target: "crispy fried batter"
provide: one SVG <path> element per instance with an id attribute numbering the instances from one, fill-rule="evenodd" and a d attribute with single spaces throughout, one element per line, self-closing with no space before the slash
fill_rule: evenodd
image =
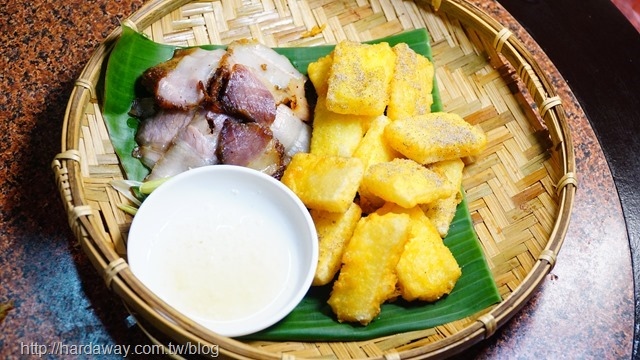
<path id="1" fill-rule="evenodd" d="M 364 171 L 364 166 L 360 159 L 335 156 L 327 156 L 305 153 L 298 153 L 293 156 L 282 177 L 281 181 L 297 195 L 308 208 L 333 212 L 345 212 L 352 204 L 362 179 Z"/>
<path id="2" fill-rule="evenodd" d="M 470 156 L 477 155 L 485 148 L 487 141 L 485 134 L 480 129 L 469 124 L 459 115 L 452 113 L 438 112 L 414 117 L 395 120 L 385 128 L 385 137 L 393 148 L 407 157 L 419 163 L 424 164 Z"/>
<path id="3" fill-rule="evenodd" d="M 455 159 L 438 162 L 431 164 L 427 167 L 439 173 L 444 174 L 454 187 L 460 190 L 445 198 L 437 200 L 429 204 L 424 204 L 421 208 L 436 227 L 442 238 L 446 237 L 452 220 L 455 215 L 458 205 L 462 200 L 461 188 L 463 175 L 464 163 L 461 159 Z"/>
<path id="4" fill-rule="evenodd" d="M 373 164 L 390 161 L 401 156 L 400 154 L 388 145 L 384 138 L 384 129 L 391 121 L 387 116 L 381 115 L 372 120 L 364 136 L 359 143 L 353 154 L 353 156 L 361 159 L 365 165 L 367 167 Z"/>
<path id="5" fill-rule="evenodd" d="M 384 128 L 391 122 L 388 117 L 381 115 L 373 120 L 370 124 L 367 131 L 354 152 L 353 156 L 361 159 L 365 165 L 365 174 L 367 168 L 371 165 L 383 162 L 387 162 L 401 156 L 400 154 L 388 145 L 384 138 Z M 360 205 L 367 214 L 384 205 L 384 200 L 374 194 L 361 184 L 358 192 Z"/>
<path id="6" fill-rule="evenodd" d="M 375 213 L 361 219 L 357 225 L 352 238 L 343 257 L 343 263 L 338 280 L 334 284 L 332 292 L 328 302 L 340 322 L 358 322 L 365 325 L 372 321 L 380 312 L 380 305 L 386 300 L 395 296 L 395 290 L 397 279 L 395 272 L 396 266 L 410 233 L 410 217 L 405 214 L 392 214 L 380 215 Z"/>
<path id="7" fill-rule="evenodd" d="M 444 176 L 429 169 L 411 160 L 398 158 L 389 162 L 385 162 L 371 165 L 366 172 L 363 179 L 363 185 L 370 192 L 386 201 L 395 203 L 406 208 L 410 208 L 417 205 L 431 202 L 437 199 L 444 198 L 453 194 L 456 190 Z"/>
<path id="8" fill-rule="evenodd" d="M 392 120 L 430 113 L 433 100 L 432 92 L 433 88 L 434 71 L 434 67 L 431 61 L 427 58 L 415 52 L 405 43 L 396 44 L 392 49 L 396 55 L 396 62 L 393 75 L 390 86 L 390 99 L 387 111 L 387 115 Z"/>
<path id="9" fill-rule="evenodd" d="M 333 53 L 331 53 L 315 61 L 310 63 L 307 68 L 308 76 L 314 87 L 318 96 L 321 97 L 326 98 L 328 83 L 327 83 L 332 64 L 333 64 Z"/>
<path id="10" fill-rule="evenodd" d="M 318 95 L 311 145 L 311 154 L 295 156 L 282 180 L 295 191 L 312 212 L 320 240 L 320 257 L 313 285 L 323 285 L 331 282 L 340 270 L 328 302 L 340 322 L 356 322 L 366 325 L 379 315 L 381 304 L 400 296 L 407 300 L 435 301 L 451 291 L 461 275 L 461 270 L 451 252 L 443 243 L 441 236 L 445 236 L 461 198 L 462 158 L 479 155 L 487 144 L 486 134 L 456 114 L 443 112 L 431 114 L 434 68 L 429 59 L 416 53 L 404 43 L 391 47 L 386 43 L 372 45 L 343 41 L 328 55 L 309 65 L 308 73 Z"/>
<path id="11" fill-rule="evenodd" d="M 405 249 L 397 266 L 398 285 L 402 296 L 405 300 L 411 301 L 416 299 L 424 301 L 433 302 L 452 291 L 461 274 L 461 269 L 452 254 L 449 248 L 445 246 L 435 227 L 426 216 L 423 221 L 413 221 L 412 225 L 414 236 L 407 242 Z"/>
<path id="12" fill-rule="evenodd" d="M 408 209 L 403 208 L 391 203 L 387 203 L 375 213 L 384 214 L 394 213 L 407 214 L 411 217 L 411 233 L 396 268 L 398 279 L 398 288 L 403 299 L 408 301 L 419 300 L 433 302 L 450 293 L 461 275 L 461 269 L 448 247 L 445 246 L 436 228 L 419 207 Z"/>
<path id="13" fill-rule="evenodd" d="M 315 210 L 311 210 L 311 215 L 314 221 L 319 241 L 319 258 L 313 282 L 313 286 L 325 285 L 332 281 L 342 265 L 342 257 L 353 234 L 355 227 L 363 214 L 360 208 L 357 204 L 353 203 L 345 213 L 338 213 Z"/>
<path id="14" fill-rule="evenodd" d="M 341 41 L 335 48 L 333 52 L 333 62 L 328 80 L 327 101 L 327 108 L 336 113 L 360 115 L 383 115 L 389 100 L 389 89 L 396 56 L 388 43 L 368 44 L 363 44 L 351 41 Z"/>
<path id="15" fill-rule="evenodd" d="M 354 153 L 365 133 L 363 124 L 365 116 L 359 116 L 339 114 L 330 111 L 326 108 L 324 98 L 319 98 L 314 111 L 313 127 L 310 148 L 310 152 L 316 154 L 349 157 Z"/>

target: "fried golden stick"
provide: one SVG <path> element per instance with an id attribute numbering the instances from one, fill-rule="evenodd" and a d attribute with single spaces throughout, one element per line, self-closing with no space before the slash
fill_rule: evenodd
<path id="1" fill-rule="evenodd" d="M 389 100 L 389 89 L 395 63 L 396 56 L 388 43 L 364 44 L 346 40 L 337 44 L 333 52 L 333 61 L 329 75 L 326 99 L 326 105 L 329 110 L 338 113 L 345 114 L 378 116 L 383 114 Z"/>
<path id="2" fill-rule="evenodd" d="M 393 148 L 407 157 L 421 164 L 428 164 L 440 161 L 478 155 L 486 146 L 487 140 L 486 136 L 482 130 L 469 124 L 459 115 L 452 113 L 439 112 L 408 118 L 399 119 L 394 121 L 385 128 L 385 138 Z"/>
<path id="3" fill-rule="evenodd" d="M 398 279 L 398 289 L 402 298 L 408 301 L 419 300 L 433 302 L 450 293 L 461 275 L 461 269 L 449 248 L 445 245 L 436 228 L 419 206 L 408 209 L 393 203 L 387 203 L 375 213 L 382 214 L 396 213 L 401 214 L 408 214 L 411 219 L 411 232 L 396 268 Z"/>
<path id="4" fill-rule="evenodd" d="M 340 322 L 358 322 L 365 325 L 372 321 L 380 312 L 380 305 L 386 300 L 396 296 L 395 292 L 397 280 L 395 269 L 402 253 L 404 246 L 410 234 L 410 217 L 406 214 L 390 214 L 380 215 L 375 213 L 361 219 L 357 225 L 352 238 L 343 257 L 343 264 L 338 279 L 334 284 L 332 292 L 328 302 Z"/>
<path id="5" fill-rule="evenodd" d="M 308 208 L 332 212 L 345 212 L 351 205 L 359 187 L 364 173 L 364 166 L 360 159 L 335 156 L 325 156 L 307 153 L 297 153 L 292 158 L 282 177 L 281 181 L 295 193 Z"/>
<path id="6" fill-rule="evenodd" d="M 418 300 L 433 302 L 452 291 L 461 275 L 461 269 L 452 254 L 449 248 L 445 246 L 437 230 L 426 216 L 423 221 L 417 220 L 412 224 L 415 235 L 407 242 L 405 249 L 397 266 L 398 283 L 401 295 L 407 301 Z"/>
<path id="7" fill-rule="evenodd" d="M 342 265 L 342 257 L 353 234 L 355 227 L 360 219 L 362 212 L 360 207 L 356 204 L 352 203 L 348 210 L 343 213 L 330 212 L 317 210 L 311 210 L 310 212 L 315 224 L 319 242 L 319 258 L 313 282 L 314 286 L 324 285 L 332 281 Z"/>
<path id="8" fill-rule="evenodd" d="M 442 238 L 446 237 L 452 220 L 454 218 L 458 205 L 462 200 L 462 190 L 458 190 L 453 194 L 445 198 L 436 200 L 431 203 L 420 206 L 427 217 L 431 220 L 438 230 Z M 445 175 L 452 184 L 454 188 L 461 189 L 463 175 L 464 163 L 461 159 L 443 161 L 432 164 L 427 167 Z"/>
<path id="9" fill-rule="evenodd" d="M 310 146 L 310 151 L 312 154 L 351 157 L 361 141 L 365 133 L 364 125 L 367 117 L 362 116 L 338 114 L 330 111 L 326 108 L 324 98 L 319 97 L 314 112 L 314 118 L 312 134 Z"/>
<path id="10" fill-rule="evenodd" d="M 388 162 L 371 165 L 366 172 L 361 185 L 371 192 L 375 195 L 389 202 L 393 202 L 406 208 L 410 208 L 416 205 L 428 203 L 438 199 L 447 197 L 455 193 L 456 189 L 451 184 L 445 176 L 428 169 L 421 165 L 411 160 L 398 158 Z"/>
<path id="11" fill-rule="evenodd" d="M 431 113 L 431 106 L 433 102 L 432 89 L 433 91 L 434 67 L 429 59 L 415 52 L 405 43 L 396 44 L 392 49 L 397 56 L 393 75 L 390 86 L 390 99 L 387 111 L 387 116 L 393 120 Z"/>

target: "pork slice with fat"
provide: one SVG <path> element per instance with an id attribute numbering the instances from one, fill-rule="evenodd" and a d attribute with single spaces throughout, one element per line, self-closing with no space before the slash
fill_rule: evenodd
<path id="1" fill-rule="evenodd" d="M 239 40 L 231 43 L 228 47 L 227 52 L 221 60 L 221 64 L 241 64 L 250 68 L 265 84 L 274 97 L 277 104 L 285 104 L 291 107 L 298 118 L 305 121 L 310 119 L 310 112 L 305 93 L 305 84 L 308 78 L 296 69 L 288 59 L 271 48 L 256 41 L 246 40 Z"/>
<path id="2" fill-rule="evenodd" d="M 150 168 L 154 167 L 156 162 L 160 159 L 171 145 L 173 140 L 180 131 L 190 123 L 195 114 L 195 110 L 185 111 L 177 111 L 161 110 L 152 117 L 142 120 L 136 134 L 135 138 L 137 145 L 133 152 L 133 156 L 140 159 L 144 165 Z"/>
<path id="3" fill-rule="evenodd" d="M 218 163 L 218 158 L 216 154 L 216 150 L 218 145 L 218 134 L 211 131 L 206 110 L 199 110 L 188 125 L 179 132 L 173 141 L 171 146 L 161 158 L 157 162 L 153 168 L 147 179 L 150 180 L 173 176 L 190 169 Z"/>
<path id="4" fill-rule="evenodd" d="M 213 109 L 221 111 L 227 114 L 239 117 L 245 120 L 258 123 L 265 126 L 269 126 L 274 120 L 276 116 L 276 103 L 272 94 L 266 87 L 262 81 L 246 66 L 239 64 L 230 65 L 222 64 L 216 72 L 214 79 L 209 90 L 209 97 L 213 104 Z"/>
<path id="5" fill-rule="evenodd" d="M 243 123 L 231 120 L 226 120 L 221 131 L 219 139 L 218 152 L 221 163 L 226 164 L 243 166 L 257 170 L 277 178 L 281 177 L 284 170 L 284 149 L 281 143 L 273 137 L 271 130 L 256 123 Z"/>
<path id="6" fill-rule="evenodd" d="M 286 157 L 285 162 L 288 163 L 290 158 L 297 152 L 308 152 L 310 143 L 311 133 L 311 127 L 306 123 L 299 119 L 289 107 L 281 103 L 277 108 L 276 117 L 270 128 L 274 137 L 280 141 L 284 148 Z"/>
<path id="7" fill-rule="evenodd" d="M 214 50 L 206 50 L 195 47 L 186 49 L 179 49 L 175 51 L 173 57 L 167 61 L 153 67 L 144 72 L 141 79 L 142 85 L 154 94 L 157 104 L 161 107 L 167 109 L 185 109 L 197 106 L 204 100 L 206 89 L 219 65 L 220 60 L 226 51 L 220 49 Z"/>

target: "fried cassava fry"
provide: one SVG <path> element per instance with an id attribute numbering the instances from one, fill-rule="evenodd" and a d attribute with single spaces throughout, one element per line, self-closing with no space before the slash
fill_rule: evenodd
<path id="1" fill-rule="evenodd" d="M 338 280 L 334 283 L 332 292 L 328 302 L 340 322 L 358 322 L 365 325 L 372 321 L 380 312 L 380 305 L 387 300 L 395 296 L 397 278 L 395 269 L 402 253 L 405 244 L 410 234 L 410 217 L 405 214 L 391 214 L 379 215 L 374 213 L 362 218 L 357 225 L 352 238 L 343 257 L 343 263 Z"/>

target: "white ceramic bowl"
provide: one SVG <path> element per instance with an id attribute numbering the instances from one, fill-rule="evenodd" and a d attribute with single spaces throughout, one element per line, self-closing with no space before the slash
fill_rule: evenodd
<path id="1" fill-rule="evenodd" d="M 317 265 L 318 243 L 316 231 L 307 209 L 291 190 L 275 179 L 259 172 L 239 166 L 213 165 L 190 170 L 176 176 L 160 186 L 145 200 L 134 218 L 128 237 L 128 259 L 132 272 L 153 292 L 175 309 L 218 334 L 232 337 L 250 334 L 271 326 L 286 316 L 303 298 L 310 286 Z"/>

